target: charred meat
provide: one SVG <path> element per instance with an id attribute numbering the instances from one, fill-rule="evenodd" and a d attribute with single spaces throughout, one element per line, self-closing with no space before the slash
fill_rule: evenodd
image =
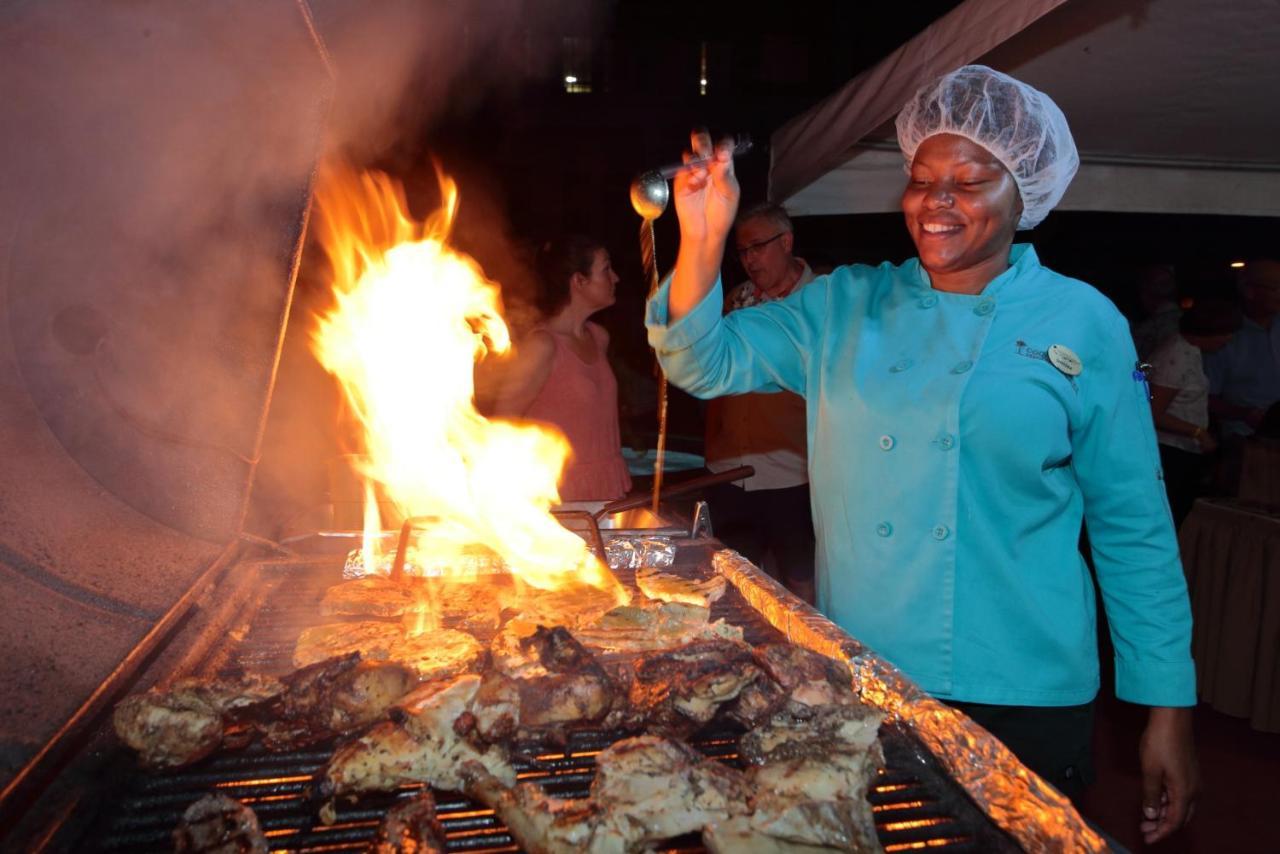
<path id="1" fill-rule="evenodd" d="M 240 732 L 228 720 L 283 690 L 281 684 L 271 678 L 248 676 L 234 680 L 209 680 L 190 678 L 177 681 L 169 689 L 156 689 L 127 697 L 114 709 L 113 724 L 117 735 L 129 746 L 137 751 L 143 764 L 152 767 L 179 767 L 199 760 L 227 742 L 230 746 L 243 743 Z"/>
<path id="2" fill-rule="evenodd" d="M 750 646 L 731 640 L 706 640 L 693 642 L 675 649 L 639 656 L 628 661 L 611 663 L 608 669 L 611 677 L 619 688 L 619 700 L 606 718 L 606 726 L 635 731 L 641 729 L 676 737 L 687 736 L 711 721 L 721 707 L 737 699 L 742 691 L 765 676 L 754 660 Z"/>
<path id="3" fill-rule="evenodd" d="M 513 739 L 543 738 L 559 742 L 564 741 L 566 728 L 599 722 L 613 705 L 615 692 L 611 681 L 601 664 L 563 626 L 549 629 L 538 625 L 528 636 L 509 631 L 496 637 L 491 654 L 491 666 L 485 670 L 471 710 L 475 734 L 481 742 L 489 743 Z"/>
<path id="4" fill-rule="evenodd" d="M 437 817 L 436 803 L 429 790 L 425 789 L 400 802 L 389 810 L 377 828 L 370 850 L 371 854 L 443 854 L 445 850 L 445 832 Z"/>
<path id="5" fill-rule="evenodd" d="M 267 854 L 268 846 L 256 815 L 249 807 L 222 794 L 210 794 L 196 801 L 186 809 L 173 835 L 175 851 L 179 854 Z"/>
<path id="6" fill-rule="evenodd" d="M 456 722 L 471 706 L 480 684 L 480 676 L 466 675 L 452 681 L 429 683 L 420 687 L 402 700 L 394 715 L 398 720 L 379 724 L 359 738 L 339 748 L 329 762 L 318 774 L 318 794 L 325 799 L 371 791 L 390 791 L 406 783 L 426 783 L 438 789 L 458 791 L 463 787 L 458 768 L 465 762 L 474 761 L 508 785 L 515 783 L 515 775 L 504 748 L 496 745 L 480 750 L 460 734 Z"/>
<path id="7" fill-rule="evenodd" d="M 359 653 L 352 653 L 305 667 L 281 679 L 285 689 L 271 699 L 252 708 L 250 715 L 263 736 L 263 743 L 270 750 L 292 749 L 326 740 L 334 736 L 354 732 L 386 716 L 387 711 L 417 684 L 416 673 L 400 663 L 362 661 Z"/>
<path id="8" fill-rule="evenodd" d="M 731 716 L 748 727 L 761 725 L 780 713 L 799 718 L 809 717 L 813 709 L 838 705 L 855 705 L 859 703 L 852 687 L 852 679 L 847 666 L 840 662 L 804 648 L 788 644 L 764 644 L 753 649 L 756 663 L 769 678 L 759 680 L 746 688 L 731 712 Z"/>
<path id="9" fill-rule="evenodd" d="M 740 741 L 740 756 L 752 766 L 748 772 L 754 791 L 750 829 L 768 837 L 790 843 L 859 851 L 881 851 L 866 793 L 884 761 L 877 735 L 883 714 L 860 706 L 817 707 L 807 721 L 781 715 L 766 725 L 744 735 Z"/>

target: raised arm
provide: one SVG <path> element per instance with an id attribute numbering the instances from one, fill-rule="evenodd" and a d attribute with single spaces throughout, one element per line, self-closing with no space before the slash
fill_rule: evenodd
<path id="1" fill-rule="evenodd" d="M 729 234 L 737 211 L 740 189 L 734 172 L 732 156 L 733 140 L 723 140 L 713 148 L 709 134 L 702 130 L 691 135 L 691 152 L 685 152 L 685 162 L 693 158 L 711 158 L 709 165 L 692 169 L 676 176 L 673 191 L 680 229 L 680 243 L 672 279 L 668 307 L 668 323 L 674 323 L 689 313 L 710 291 L 717 280 Z"/>

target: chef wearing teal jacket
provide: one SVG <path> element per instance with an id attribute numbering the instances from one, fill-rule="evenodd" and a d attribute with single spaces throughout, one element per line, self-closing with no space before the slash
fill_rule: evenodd
<path id="1" fill-rule="evenodd" d="M 675 270 L 646 307 L 650 339 L 671 381 L 700 397 L 784 389 L 805 396 L 818 561 L 818 605 L 831 619 L 905 671 L 924 689 L 967 710 L 1018 708 L 1006 734 L 1006 716 L 977 717 L 1047 779 L 1068 791 L 1076 781 L 1060 756 L 1088 750 L 1092 702 L 1099 685 L 1093 581 L 1077 544 L 1085 522 L 1115 650 L 1116 695 L 1153 708 L 1142 743 L 1144 835 L 1150 843 L 1172 832 L 1188 818 L 1198 784 L 1188 709 L 1196 703 L 1187 594 L 1164 490 L 1145 382 L 1123 316 L 1092 287 L 1045 269 L 1030 245 L 1012 245 L 1015 229 L 1034 227 L 1060 199 L 1079 163 L 1064 116 L 1045 95 L 992 69 L 969 65 L 921 89 L 898 117 L 899 140 L 910 171 L 902 208 L 919 255 L 901 265 L 841 267 L 785 299 L 721 316 L 719 269 L 739 196 L 729 148 L 695 133 L 692 156 L 711 157 L 711 165 L 676 178 L 675 194 L 682 238 Z"/>

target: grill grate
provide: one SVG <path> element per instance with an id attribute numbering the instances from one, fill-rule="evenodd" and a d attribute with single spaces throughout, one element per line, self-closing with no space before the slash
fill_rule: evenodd
<path id="1" fill-rule="evenodd" d="M 364 851 L 378 823 L 397 798 L 410 796 L 416 788 L 339 802 L 335 824 L 325 827 L 316 820 L 317 804 L 306 801 L 306 792 L 313 774 L 329 760 L 333 747 L 270 754 L 256 744 L 240 752 L 218 754 L 184 770 L 149 772 L 134 769 L 131 757 L 120 756 L 109 784 L 93 798 L 96 816 L 79 850 L 109 852 L 159 852 L 172 850 L 171 833 L 187 805 L 215 789 L 254 808 L 273 850 L 308 852 Z M 922 755 L 907 732 L 888 724 L 881 730 L 887 765 L 869 796 L 882 845 L 891 853 L 922 848 L 950 852 L 1018 850 L 1008 837 L 995 828 L 938 766 Z M 216 650 L 202 672 L 217 672 L 240 668 L 271 673 L 287 673 L 298 632 L 317 622 L 319 598 L 341 577 L 335 562 L 263 564 L 264 601 L 247 632 Z M 533 760 L 515 762 L 521 780 L 536 781 L 557 797 L 585 797 L 593 776 L 595 755 L 622 735 L 616 732 L 585 731 L 572 734 L 568 745 L 547 754 L 534 745 L 522 746 Z M 434 793 L 450 851 L 503 852 L 518 850 L 492 811 L 453 793 Z M 731 586 L 712 613 L 742 627 L 749 643 L 783 640 Z M 737 731 L 718 729 L 689 740 L 706 755 L 737 765 Z M 668 842 L 665 851 L 701 851 L 696 835 Z M 682 550 L 678 563 L 699 564 Z M 625 585 L 634 580 L 624 571 L 617 573 Z"/>

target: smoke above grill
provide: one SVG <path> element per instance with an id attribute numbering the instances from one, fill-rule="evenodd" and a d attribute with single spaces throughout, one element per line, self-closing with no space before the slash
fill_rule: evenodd
<path id="1" fill-rule="evenodd" d="M 21 764 L 78 706 L 241 531 L 255 477 L 303 242 L 313 174 L 323 152 L 339 149 L 363 160 L 389 156 L 458 97 L 476 98 L 493 85 L 515 85 L 540 68 L 546 35 L 585 3 L 538 4 L 538 15 L 523 14 L 524 2 L 457 3 L 242 0 L 213 4 L 50 1 L 8 4 L 0 15 L 0 97 L 7 113 L 0 135 L 5 178 L 0 184 L 0 450 L 0 590 L 17 614 L 0 629 L 0 685 L 0 780 Z M 306 494 L 280 490 L 280 503 L 306 501 Z"/>

